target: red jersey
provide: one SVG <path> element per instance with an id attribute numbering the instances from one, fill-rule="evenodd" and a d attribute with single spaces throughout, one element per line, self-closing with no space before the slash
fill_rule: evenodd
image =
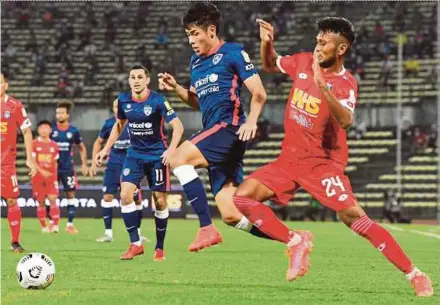
<path id="1" fill-rule="evenodd" d="M 59 149 L 57 143 L 51 140 L 48 142 L 43 142 L 39 137 L 33 141 L 33 150 L 32 154 L 39 166 L 49 171 L 54 174 L 58 173 L 57 172 L 57 161 L 59 157 Z"/>
<path id="2" fill-rule="evenodd" d="M 348 158 L 348 148 L 346 138 L 346 132 L 332 115 L 326 101 L 322 99 L 320 91 L 314 82 L 313 71 L 313 53 L 300 53 L 290 56 L 278 57 L 277 65 L 282 72 L 289 75 L 293 82 L 285 110 L 284 124 L 285 136 L 282 145 L 282 154 L 287 157 L 306 158 L 313 157 L 330 159 L 346 166 Z M 356 79 L 344 68 L 339 74 L 322 73 L 330 91 L 336 96 L 344 107 L 354 112 L 358 91 Z"/>
<path id="3" fill-rule="evenodd" d="M 21 102 L 17 99 L 11 96 L 5 95 L 4 97 L 4 101 L 1 101 L 0 125 L 1 137 L 1 158 L 0 165 L 15 165 L 17 145 L 17 132 L 18 128 L 23 129 L 31 127 L 31 122 Z"/>

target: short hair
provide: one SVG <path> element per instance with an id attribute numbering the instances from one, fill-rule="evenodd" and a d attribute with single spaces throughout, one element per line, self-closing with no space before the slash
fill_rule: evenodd
<path id="1" fill-rule="evenodd" d="M 2 74 L 5 81 L 8 82 L 9 78 L 8 73 L 6 71 L 2 70 L 1 69 L 1 74 Z"/>
<path id="2" fill-rule="evenodd" d="M 218 34 L 220 26 L 221 14 L 217 6 L 212 3 L 208 2 L 197 2 L 190 7 L 183 18 L 183 24 L 186 29 L 189 29 L 190 26 L 200 26 L 206 30 L 210 25 L 216 26 L 216 34 Z"/>
<path id="3" fill-rule="evenodd" d="M 347 19 L 342 17 L 327 17 L 320 19 L 317 23 L 317 30 L 325 32 L 331 32 L 343 36 L 352 46 L 355 41 L 355 32 L 353 24 Z"/>
<path id="4" fill-rule="evenodd" d="M 57 108 L 65 108 L 68 114 L 70 114 L 70 113 L 73 108 L 73 103 L 69 101 L 64 101 L 57 103 L 56 109 Z"/>
<path id="5" fill-rule="evenodd" d="M 47 125 L 52 126 L 52 123 L 48 120 L 42 120 L 38 122 L 37 127 L 38 128 L 43 125 Z"/>
<path id="6" fill-rule="evenodd" d="M 150 76 L 150 72 L 146 67 L 141 64 L 136 64 L 132 66 L 129 71 L 130 73 L 133 70 L 137 70 L 139 69 L 144 70 L 145 73 L 148 78 Z"/>

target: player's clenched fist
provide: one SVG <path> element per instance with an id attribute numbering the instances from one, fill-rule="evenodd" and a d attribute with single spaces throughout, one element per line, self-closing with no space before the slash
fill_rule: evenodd
<path id="1" fill-rule="evenodd" d="M 159 73 L 158 75 L 159 89 L 162 90 L 169 91 L 173 91 L 176 89 L 177 83 L 174 77 L 170 74 L 165 72 L 166 73 Z"/>
<path id="2" fill-rule="evenodd" d="M 256 21 L 259 25 L 260 29 L 260 37 L 261 41 L 266 42 L 272 42 L 274 39 L 274 30 L 273 26 L 269 23 L 261 19 L 256 19 Z"/>

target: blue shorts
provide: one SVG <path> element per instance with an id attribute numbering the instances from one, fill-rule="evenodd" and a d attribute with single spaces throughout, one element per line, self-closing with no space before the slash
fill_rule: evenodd
<path id="1" fill-rule="evenodd" d="M 162 160 L 150 161 L 145 160 L 131 156 L 127 156 L 124 163 L 121 178 L 121 182 L 129 182 L 136 185 L 139 185 L 142 179 L 146 176 L 149 184 L 149 188 L 153 191 L 164 192 L 170 192 L 170 173 L 169 166 L 162 165 Z"/>
<path id="2" fill-rule="evenodd" d="M 58 174 L 58 179 L 62 184 L 64 188 L 64 191 L 75 191 L 78 186 L 78 183 L 76 174 L 74 170 L 72 169 L 73 170 L 65 171 L 59 171 Z"/>
<path id="3" fill-rule="evenodd" d="M 208 129 L 203 129 L 192 136 L 190 140 L 200 151 L 208 162 L 209 166 L 208 168 L 211 187 L 212 192 L 215 196 L 223 187 L 226 182 L 230 179 L 235 185 L 239 185 L 243 180 L 243 159 L 246 148 L 246 142 L 240 140 L 236 133 L 240 127 L 225 123 L 219 123 Z"/>
<path id="4" fill-rule="evenodd" d="M 108 194 L 115 195 L 120 189 L 121 180 L 121 176 L 123 165 L 122 163 L 112 163 L 108 162 L 106 167 L 104 175 L 103 184 L 103 193 Z M 135 193 L 134 198 L 135 201 L 141 200 L 142 197 L 139 184 L 138 188 Z"/>

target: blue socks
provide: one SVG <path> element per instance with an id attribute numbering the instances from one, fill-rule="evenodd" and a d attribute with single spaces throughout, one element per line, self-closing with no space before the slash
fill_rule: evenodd
<path id="1" fill-rule="evenodd" d="M 121 213 L 124 220 L 125 225 L 130 237 L 130 242 L 139 245 L 141 244 L 138 232 L 138 217 L 137 210 L 136 206 L 134 202 L 133 202 L 128 205 L 121 205 Z"/>
<path id="2" fill-rule="evenodd" d="M 137 228 L 140 229 L 143 216 L 143 207 L 141 203 L 140 205 L 136 205 L 137 209 L 137 217 L 138 221 L 137 224 Z"/>
<path id="3" fill-rule="evenodd" d="M 204 227 L 210 225 L 212 222 L 206 195 L 205 190 L 201 181 L 198 175 L 193 166 L 189 165 L 183 165 L 174 169 L 173 172 L 179 180 L 179 181 L 183 188 L 186 195 L 188 201 L 192 206 L 195 212 L 199 216 L 200 227 Z"/>
<path id="4" fill-rule="evenodd" d="M 111 230 L 112 228 L 113 209 L 112 202 L 110 202 L 102 201 L 102 205 L 101 203 L 102 208 L 102 212 L 105 228 L 107 230 Z"/>
<path id="5" fill-rule="evenodd" d="M 156 244 L 155 249 L 164 249 L 164 244 L 168 221 L 169 213 L 168 209 L 166 209 L 161 211 L 157 210 L 154 212 L 156 231 Z"/>

